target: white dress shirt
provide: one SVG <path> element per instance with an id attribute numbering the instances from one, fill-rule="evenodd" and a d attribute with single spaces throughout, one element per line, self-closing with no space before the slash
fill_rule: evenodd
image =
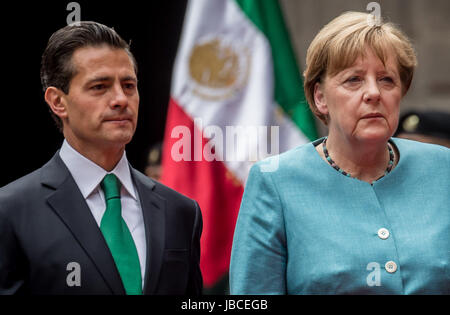
<path id="1" fill-rule="evenodd" d="M 81 192 L 99 227 L 104 213 L 106 209 L 106 204 L 103 191 L 100 184 L 103 179 L 108 173 L 112 173 L 117 176 L 121 183 L 121 200 L 122 216 L 130 231 L 138 252 L 140 263 L 143 287 L 146 262 L 146 247 L 145 230 L 142 209 L 140 202 L 139 197 L 132 180 L 129 166 L 125 152 L 116 167 L 110 172 L 108 172 L 76 151 L 65 139 L 60 150 L 59 155 L 69 170 Z"/>

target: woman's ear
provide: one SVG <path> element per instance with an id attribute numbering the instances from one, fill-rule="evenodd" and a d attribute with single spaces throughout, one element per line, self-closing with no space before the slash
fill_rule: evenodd
<path id="1" fill-rule="evenodd" d="M 65 98 L 63 96 L 65 95 L 63 91 L 55 87 L 48 87 L 45 93 L 44 97 L 52 112 L 56 115 L 62 120 L 67 117 L 67 113 L 66 104 Z"/>
<path id="2" fill-rule="evenodd" d="M 322 83 L 317 82 L 314 87 L 314 101 L 316 106 L 320 113 L 322 113 L 324 115 L 328 115 L 328 108 L 326 103 L 325 96 L 323 90 L 323 86 L 320 84 Z"/>

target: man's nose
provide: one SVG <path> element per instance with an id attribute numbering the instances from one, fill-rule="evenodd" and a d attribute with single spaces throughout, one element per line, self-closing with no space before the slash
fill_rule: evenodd
<path id="1" fill-rule="evenodd" d="M 116 108 L 126 107 L 128 104 L 128 98 L 125 93 L 121 84 L 115 84 L 112 89 L 112 97 L 110 105 L 111 107 Z"/>

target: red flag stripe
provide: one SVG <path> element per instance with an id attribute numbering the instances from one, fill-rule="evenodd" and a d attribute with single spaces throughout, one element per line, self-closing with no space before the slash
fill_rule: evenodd
<path id="1" fill-rule="evenodd" d="M 216 161 L 208 162 L 202 157 L 201 161 L 194 161 L 194 151 L 195 147 L 194 138 L 194 121 L 172 97 L 169 106 L 163 149 L 161 182 L 183 194 L 197 201 L 201 207 L 203 219 L 203 231 L 201 241 L 201 259 L 200 264 L 204 280 L 205 287 L 211 287 L 223 276 L 228 272 L 234 229 L 243 192 L 243 185 L 227 169 L 223 161 Z M 186 126 L 190 131 L 191 139 L 191 161 L 183 161 L 176 162 L 171 155 L 173 145 L 181 139 L 171 137 L 172 131 L 176 126 Z M 202 137 L 201 149 L 209 140 Z"/>

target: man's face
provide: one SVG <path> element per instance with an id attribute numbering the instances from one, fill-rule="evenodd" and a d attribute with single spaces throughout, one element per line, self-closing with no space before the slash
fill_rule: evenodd
<path id="1" fill-rule="evenodd" d="M 64 125 L 64 135 L 71 145 L 80 150 L 85 150 L 118 147 L 123 147 L 130 142 L 136 129 L 139 103 L 139 96 L 137 88 L 137 80 L 133 63 L 125 50 L 112 48 L 105 45 L 96 47 L 85 47 L 77 49 L 72 56 L 72 64 L 76 70 L 76 74 L 71 81 L 68 94 L 62 96 L 66 111 L 62 118 Z"/>

